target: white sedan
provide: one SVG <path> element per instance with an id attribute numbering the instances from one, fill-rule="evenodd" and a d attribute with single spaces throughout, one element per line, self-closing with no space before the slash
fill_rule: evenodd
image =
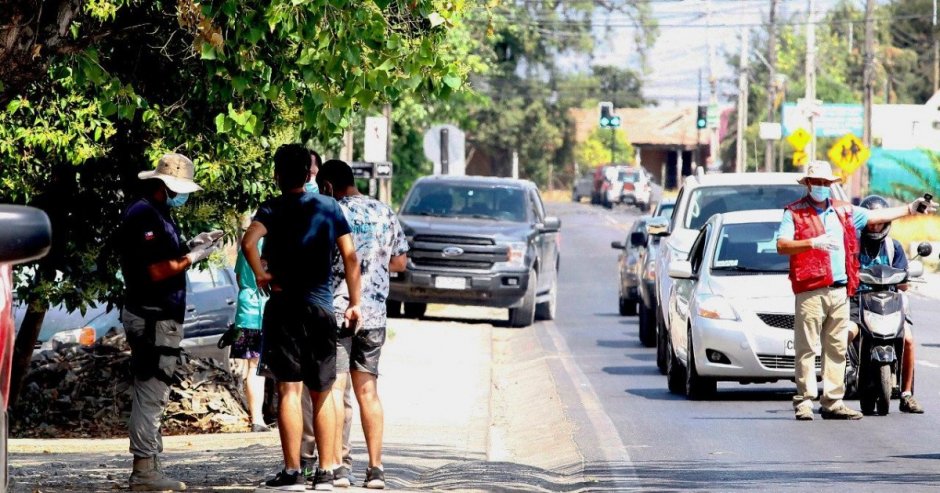
<path id="1" fill-rule="evenodd" d="M 783 213 L 781 209 L 734 212 L 714 215 L 701 229 L 686 260 L 673 260 L 669 265 L 669 276 L 675 280 L 669 296 L 668 309 L 671 328 L 667 342 L 667 378 L 670 391 L 695 399 L 708 396 L 715 391 L 717 381 L 736 381 L 744 383 L 759 383 L 794 379 L 794 298 L 788 277 L 788 258 L 776 252 L 776 234 Z M 820 364 L 817 356 L 817 373 Z"/>

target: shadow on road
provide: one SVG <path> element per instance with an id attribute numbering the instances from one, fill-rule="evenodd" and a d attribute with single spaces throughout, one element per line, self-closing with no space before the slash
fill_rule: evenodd
<path id="1" fill-rule="evenodd" d="M 659 370 L 655 366 L 649 365 L 644 365 L 642 366 L 628 366 L 604 367 L 602 370 L 606 373 L 613 375 L 647 375 L 660 376 Z"/>
<path id="2" fill-rule="evenodd" d="M 630 340 L 598 340 L 597 343 L 598 347 L 625 349 L 626 348 L 632 349 L 633 348 L 640 349 L 645 347 L 636 339 Z"/>
<path id="3" fill-rule="evenodd" d="M 701 401 L 753 402 L 758 401 L 791 401 L 793 391 L 773 390 L 727 390 L 720 388 L 717 392 Z M 665 377 L 663 377 L 663 388 L 625 389 L 627 393 L 652 400 L 686 400 L 685 397 L 670 393 L 666 387 Z M 658 370 L 651 366 L 649 374 L 658 375 Z M 648 374 L 646 373 L 630 373 L 626 372 L 621 374 Z M 642 368 L 640 367 L 622 367 L 626 368 Z M 621 367 L 611 368 L 615 370 Z M 609 369 L 605 368 L 605 372 Z M 791 412 L 787 407 L 788 412 Z"/>

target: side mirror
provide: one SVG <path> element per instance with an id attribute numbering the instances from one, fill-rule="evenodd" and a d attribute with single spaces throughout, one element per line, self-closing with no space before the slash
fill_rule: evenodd
<path id="1" fill-rule="evenodd" d="M 669 277 L 676 279 L 690 279 L 694 278 L 691 262 L 684 260 L 675 260 L 671 262 L 670 261 L 668 273 Z"/>
<path id="2" fill-rule="evenodd" d="M 924 266 L 922 262 L 914 260 L 908 263 L 908 278 L 914 278 L 921 277 L 924 273 Z"/>
<path id="3" fill-rule="evenodd" d="M 46 213 L 36 208 L 16 205 L 0 205 L 0 263 L 19 263 L 28 262 L 42 257 L 47 254 L 50 248 L 52 231 L 50 221 Z"/>
<path id="4" fill-rule="evenodd" d="M 561 226 L 561 220 L 557 217 L 550 216 L 545 218 L 541 227 L 542 231 L 549 232 L 555 232 L 560 230 Z"/>
<path id="5" fill-rule="evenodd" d="M 657 217 L 649 220 L 646 227 L 648 235 L 660 237 L 668 236 L 669 219 L 664 217 Z"/>
<path id="6" fill-rule="evenodd" d="M 646 245 L 647 235 L 641 231 L 637 231 L 630 234 L 630 242 L 631 246 L 638 247 Z"/>
<path id="7" fill-rule="evenodd" d="M 613 249 L 620 250 L 624 250 L 625 246 L 622 242 L 618 241 L 614 241 L 612 242 L 611 243 L 611 248 Z"/>
<path id="8" fill-rule="evenodd" d="M 929 242 L 923 242 L 918 245 L 917 250 L 917 255 L 920 257 L 926 257 L 930 255 L 933 251 L 932 246 Z"/>

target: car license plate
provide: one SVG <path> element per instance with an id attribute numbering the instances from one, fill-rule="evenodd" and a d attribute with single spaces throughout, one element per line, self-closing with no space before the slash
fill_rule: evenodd
<path id="1" fill-rule="evenodd" d="M 450 289 L 461 290 L 466 289 L 466 278 L 458 277 L 435 277 L 435 287 L 441 289 Z"/>
<path id="2" fill-rule="evenodd" d="M 785 341 L 784 348 L 784 355 L 787 356 L 795 356 L 794 341 L 791 339 L 789 339 Z"/>

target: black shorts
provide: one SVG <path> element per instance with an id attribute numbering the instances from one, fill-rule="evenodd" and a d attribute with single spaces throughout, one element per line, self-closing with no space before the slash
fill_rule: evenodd
<path id="1" fill-rule="evenodd" d="M 279 294 L 273 294 L 266 305 L 263 317 L 263 345 L 261 361 L 271 372 L 277 381 L 288 382 L 302 382 L 315 391 L 326 391 L 331 387 L 336 377 L 336 342 L 338 329 L 331 308 L 325 309 L 302 298 Z"/>
<path id="2" fill-rule="evenodd" d="M 342 372 L 353 370 L 372 374 L 378 376 L 378 367 L 381 350 L 386 338 L 386 328 L 360 329 L 355 335 L 338 340 L 337 371 Z"/>

